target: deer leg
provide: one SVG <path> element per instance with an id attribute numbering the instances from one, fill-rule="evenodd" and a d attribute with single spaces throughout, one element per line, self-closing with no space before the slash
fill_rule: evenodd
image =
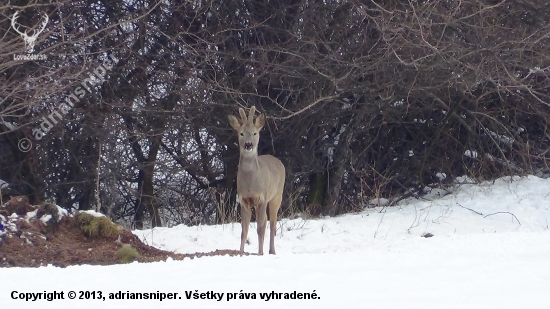
<path id="1" fill-rule="evenodd" d="M 242 227 L 241 238 L 240 252 L 243 253 L 244 251 L 244 247 L 247 237 L 251 216 L 251 210 L 249 205 L 245 205 L 245 204 L 241 202 L 241 223 Z"/>
<path id="2" fill-rule="evenodd" d="M 267 221 L 266 219 L 267 215 L 266 210 L 267 206 L 266 202 L 262 201 L 261 200 L 259 204 L 256 208 L 256 216 L 257 226 L 258 240 L 259 246 L 258 255 L 263 255 L 263 248 L 265 233 L 266 225 Z"/>
<path id="3" fill-rule="evenodd" d="M 277 215 L 282 199 L 282 194 L 281 196 L 277 196 L 270 201 L 269 204 L 269 209 L 270 231 L 270 247 L 269 254 L 276 254 L 275 249 L 274 243 L 274 239 L 276 235 L 276 231 L 277 227 L 276 225 L 277 221 Z"/>

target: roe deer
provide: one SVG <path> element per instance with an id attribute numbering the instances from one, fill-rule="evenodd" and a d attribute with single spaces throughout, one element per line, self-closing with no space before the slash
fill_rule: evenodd
<path id="1" fill-rule="evenodd" d="M 275 254 L 274 239 L 276 232 L 277 213 L 281 203 L 285 180 L 285 168 L 280 160 L 270 155 L 258 155 L 259 132 L 265 124 L 265 116 L 261 114 L 254 120 L 255 106 L 252 106 L 247 117 L 243 108 L 239 109 L 241 119 L 228 115 L 230 125 L 238 132 L 240 155 L 237 177 L 237 191 L 241 208 L 241 221 L 242 227 L 240 253 L 244 252 L 244 247 L 248 232 L 251 215 L 251 206 L 255 208 L 259 248 L 257 253 L 263 256 L 263 247 L 266 225 L 266 212 L 269 211 L 270 231 L 270 254 Z"/>

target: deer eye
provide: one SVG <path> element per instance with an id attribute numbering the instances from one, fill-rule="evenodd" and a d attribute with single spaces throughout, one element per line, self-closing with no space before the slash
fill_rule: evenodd
<path id="1" fill-rule="evenodd" d="M 257 135 L 257 133 L 254 133 L 254 135 Z"/>
<path id="2" fill-rule="evenodd" d="M 244 136 L 244 134 L 242 133 L 240 133 L 240 136 Z"/>

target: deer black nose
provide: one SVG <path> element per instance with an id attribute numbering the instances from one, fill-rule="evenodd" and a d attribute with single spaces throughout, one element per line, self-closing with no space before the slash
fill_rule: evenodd
<path id="1" fill-rule="evenodd" d="M 253 148 L 253 144 L 249 142 L 248 142 L 244 144 L 245 149 L 247 150 L 251 150 Z"/>

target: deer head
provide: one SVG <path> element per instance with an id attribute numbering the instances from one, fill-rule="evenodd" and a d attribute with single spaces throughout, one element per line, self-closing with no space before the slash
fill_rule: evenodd
<path id="1" fill-rule="evenodd" d="M 34 52 L 34 46 L 38 36 L 45 28 L 49 20 L 48 15 L 42 12 L 41 14 L 43 18 L 42 22 L 40 23 L 38 29 L 33 29 L 31 35 L 27 34 L 28 29 L 22 32 L 18 29 L 16 22 L 19 17 L 19 11 L 12 16 L 11 23 L 12 27 L 16 32 L 20 34 L 24 41 L 26 45 L 26 53 L 30 53 Z"/>
<path id="2" fill-rule="evenodd" d="M 239 145 L 241 154 L 248 155 L 253 155 L 257 154 L 257 148 L 259 140 L 259 133 L 262 128 L 265 124 L 265 116 L 261 114 L 254 120 L 255 106 L 252 106 L 247 117 L 244 110 L 240 107 L 239 111 L 241 118 L 240 120 L 234 116 L 230 115 L 228 116 L 230 124 L 237 132 L 238 134 Z"/>

